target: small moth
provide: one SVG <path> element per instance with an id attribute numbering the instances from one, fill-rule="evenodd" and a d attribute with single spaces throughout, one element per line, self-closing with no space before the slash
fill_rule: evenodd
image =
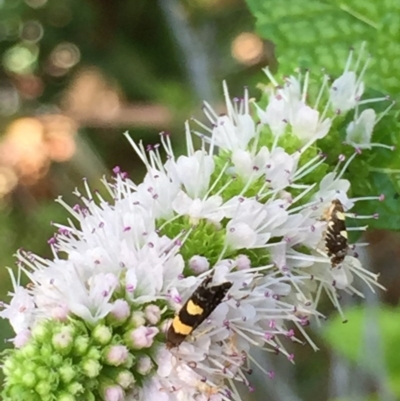
<path id="1" fill-rule="evenodd" d="M 202 283 L 199 285 L 174 318 L 167 332 L 166 338 L 167 340 L 167 347 L 172 348 L 180 345 L 188 335 L 192 333 L 215 309 L 220 304 L 233 283 L 229 282 L 225 282 L 221 284 L 211 286 L 209 285 L 212 280 L 212 274 L 204 279 Z"/>
<path id="2" fill-rule="evenodd" d="M 325 245 L 326 251 L 331 260 L 331 264 L 333 268 L 342 263 L 348 251 L 348 235 L 346 229 L 344 209 L 342 203 L 338 199 L 334 199 L 326 214 L 327 228 L 325 235 Z"/>

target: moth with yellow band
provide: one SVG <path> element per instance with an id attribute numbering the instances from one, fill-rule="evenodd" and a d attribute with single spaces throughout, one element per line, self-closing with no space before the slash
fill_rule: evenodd
<path id="1" fill-rule="evenodd" d="M 212 275 L 208 275 L 196 289 L 174 318 L 167 332 L 167 347 L 170 348 L 175 347 L 181 344 L 187 336 L 193 332 L 215 309 L 220 304 L 233 283 L 227 282 L 217 285 L 210 285 L 212 279 Z"/>

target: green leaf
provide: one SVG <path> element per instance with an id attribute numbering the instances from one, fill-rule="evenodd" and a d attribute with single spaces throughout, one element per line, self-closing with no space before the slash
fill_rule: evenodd
<path id="1" fill-rule="evenodd" d="M 368 201 L 357 203 L 357 210 L 358 214 L 370 215 L 375 213 L 379 213 L 379 218 L 367 221 L 370 228 L 392 230 L 397 232 L 400 228 L 400 200 L 399 195 L 400 189 L 399 184 L 393 181 L 393 177 L 386 174 L 376 172 L 374 173 L 369 173 L 368 180 L 359 182 L 355 190 L 358 192 L 353 191 L 354 196 L 365 195 L 365 191 L 362 187 L 369 187 L 369 193 L 378 195 L 383 193 L 386 199 L 382 202 L 370 202 Z"/>
<path id="2" fill-rule="evenodd" d="M 351 361 L 360 364 L 365 368 L 370 370 L 373 375 L 375 366 L 370 353 L 366 350 L 364 341 L 366 326 L 366 312 L 369 318 L 375 313 L 381 340 L 385 364 L 388 372 L 389 380 L 393 391 L 400 396 L 400 359 L 396 350 L 400 341 L 400 310 L 381 306 L 380 309 L 365 309 L 361 307 L 356 307 L 346 311 L 346 316 L 348 319 L 348 323 L 344 324 L 339 316 L 328 323 L 323 333 L 323 337 L 332 348 Z"/>
<path id="3" fill-rule="evenodd" d="M 343 70 L 344 63 L 348 56 L 348 47 L 356 47 L 365 40 L 369 43 L 369 51 L 375 56 L 368 74 L 371 79 L 369 83 L 378 88 L 383 89 L 394 96 L 398 96 L 400 85 L 400 77 L 397 73 L 397 67 L 400 63 L 400 20 L 398 16 L 400 11 L 400 2 L 396 0 L 386 0 L 378 2 L 359 0 L 349 0 L 345 2 L 337 0 L 287 0 L 280 2 L 269 0 L 247 0 L 248 6 L 256 18 L 256 25 L 258 33 L 264 38 L 273 41 L 277 46 L 276 51 L 281 65 L 285 71 L 300 66 L 319 68 L 323 67 L 330 71 L 337 73 Z"/>

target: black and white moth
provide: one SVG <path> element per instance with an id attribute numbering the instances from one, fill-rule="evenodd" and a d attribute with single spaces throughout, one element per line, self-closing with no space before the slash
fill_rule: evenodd
<path id="1" fill-rule="evenodd" d="M 344 207 L 338 199 L 332 200 L 332 202 L 326 214 L 327 228 L 325 235 L 325 247 L 327 254 L 330 258 L 332 267 L 336 267 L 342 263 L 348 251 L 348 236 L 346 228 Z"/>
<path id="2" fill-rule="evenodd" d="M 212 275 L 206 277 L 200 285 L 199 285 L 174 318 L 167 332 L 166 337 L 167 347 L 172 348 L 180 345 L 188 335 L 192 333 L 214 310 L 222 301 L 228 291 L 232 286 L 233 283 L 227 282 L 217 285 L 210 286 L 212 279 Z"/>

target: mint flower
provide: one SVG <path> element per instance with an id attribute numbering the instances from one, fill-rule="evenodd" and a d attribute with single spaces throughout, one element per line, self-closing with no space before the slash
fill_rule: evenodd
<path id="1" fill-rule="evenodd" d="M 104 198 L 84 181 L 84 192 L 74 191 L 79 201 L 73 208 L 60 199 L 56 200 L 72 214 L 68 225 L 54 224 L 58 231 L 49 242 L 54 256 L 48 260 L 23 250 L 17 253 L 19 272 L 12 279 L 14 290 L 9 306 L 5 304 L 0 316 L 9 320 L 15 332 L 14 349 L 7 351 L 3 364 L 5 379 L 3 394 L 4 400 L 140 400 L 241 400 L 235 383 L 242 382 L 251 392 L 253 388 L 245 374 L 250 363 L 260 369 L 270 378 L 274 375 L 254 360 L 250 353 L 251 346 L 281 353 L 291 362 L 295 356 L 285 350 L 283 339 L 315 345 L 304 327 L 322 316 L 318 309 L 320 298 L 326 294 L 340 312 L 340 291 L 362 296 L 354 278 L 362 279 L 373 291 L 378 285 L 376 275 L 364 269 L 357 258 L 356 245 L 349 244 L 339 266 L 333 266 L 324 242 L 329 220 L 325 214 L 335 200 L 340 202 L 349 218 L 367 218 L 353 213 L 359 201 L 383 201 L 383 196 L 375 194 L 361 198 L 351 198 L 351 183 L 342 176 L 358 152 L 338 158 L 336 167 L 330 167 L 318 147 L 318 140 L 337 134 L 334 123 L 337 103 L 343 103 L 342 114 L 356 106 L 364 86 L 358 77 L 347 69 L 329 91 L 325 77 L 320 88 L 312 88 L 308 76 L 302 81 L 291 76 L 281 85 L 266 71 L 273 85 L 266 90 L 266 104 L 250 102 L 246 89 L 243 97 L 231 100 L 224 82 L 227 114 L 219 117 L 207 103 L 203 108 L 210 124 L 194 120 L 185 126 L 187 150 L 185 155 L 175 155 L 169 133 L 161 133 L 160 144 L 146 147 L 127 138 L 147 169 L 143 182 L 135 183 L 117 166 L 111 180 L 102 180 L 110 196 Z M 227 294 L 196 329 L 187 331 L 187 335 L 178 346 L 167 347 L 167 333 L 176 314 L 207 277 L 213 287 L 229 282 Z M 357 146 L 370 140 L 375 119 L 362 113 L 348 126 L 347 133 Z M 22 272 L 32 281 L 28 288 L 22 288 L 18 280 Z M 187 313 L 194 316 L 205 308 L 195 304 Z M 348 222 L 347 232 L 366 229 Z M 308 90 L 318 94 L 315 103 L 309 103 Z M 201 137 L 200 148 L 194 147 L 193 136 Z M 361 126 L 367 130 L 365 134 L 358 135 Z"/>

